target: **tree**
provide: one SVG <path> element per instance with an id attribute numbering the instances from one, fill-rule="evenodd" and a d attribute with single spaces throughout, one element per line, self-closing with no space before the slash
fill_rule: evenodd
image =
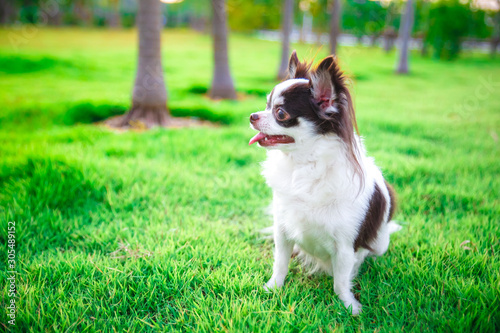
<path id="1" fill-rule="evenodd" d="M 274 0 L 260 0 L 256 1 L 240 0 L 227 0 L 227 6 L 228 22 L 232 31 L 242 31 L 251 33 L 257 30 L 274 30 L 279 29 L 280 21 L 280 16 L 275 14 L 281 10 L 281 2 Z"/>
<path id="2" fill-rule="evenodd" d="M 474 15 L 470 9 L 470 5 L 459 0 L 441 0 L 432 3 L 429 12 L 429 29 L 426 40 L 432 48 L 434 57 L 442 59 L 451 60 L 457 58 L 461 50 L 462 39 L 468 35 L 474 26 L 472 19 Z"/>
<path id="3" fill-rule="evenodd" d="M 490 43 L 490 55 L 493 59 L 494 58 L 496 54 L 496 52 L 500 43 L 500 0 L 497 0 L 498 11 L 494 12 L 493 15 L 492 22 L 493 20 L 493 30 Z"/>
<path id="4" fill-rule="evenodd" d="M 409 53 L 409 46 L 413 24 L 413 15 L 414 17 L 413 8 L 413 0 L 407 0 L 404 12 L 403 12 L 400 24 L 399 35 L 400 42 L 399 59 L 397 66 L 396 72 L 399 74 L 407 74 L 409 71 L 408 61 Z"/>
<path id="5" fill-rule="evenodd" d="M 107 3 L 108 7 L 107 11 L 106 20 L 109 27 L 114 28 L 118 28 L 121 26 L 120 5 L 120 1 L 118 0 L 108 0 Z M 140 3 L 141 0 L 139 0 Z"/>
<path id="6" fill-rule="evenodd" d="M 0 25 L 6 25 L 12 22 L 16 11 L 15 5 L 10 1 L 6 0 L 0 0 Z"/>
<path id="7" fill-rule="evenodd" d="M 341 0 L 333 0 L 331 12 L 330 27 L 329 37 L 330 45 L 330 54 L 334 55 L 337 53 L 338 37 L 340 36 L 341 22 Z"/>
<path id="8" fill-rule="evenodd" d="M 281 61 L 278 73 L 278 79 L 282 80 L 287 76 L 288 70 L 289 57 L 290 49 L 290 38 L 293 26 L 293 0 L 283 0 L 283 5 L 282 28 L 282 50 Z"/>
<path id="9" fill-rule="evenodd" d="M 73 6 L 74 22 L 76 22 L 76 24 L 82 24 L 86 26 L 90 26 L 92 25 L 93 15 L 91 1 L 87 0 L 75 0 Z"/>
<path id="10" fill-rule="evenodd" d="M 383 47 L 386 53 L 388 53 L 393 49 L 395 41 L 397 37 L 397 33 L 393 26 L 393 23 L 396 12 L 397 6 L 392 0 L 386 8 L 385 22 L 384 27 L 382 34 L 384 39 L 383 43 Z"/>
<path id="11" fill-rule="evenodd" d="M 225 4 L 225 0 L 213 0 L 211 1 L 213 12 L 212 24 L 213 42 L 214 66 L 213 78 L 210 93 L 210 97 L 216 99 L 220 98 L 225 99 L 236 99 L 236 94 L 233 81 L 231 77 L 228 60 L 227 34 L 227 18 Z"/>
<path id="12" fill-rule="evenodd" d="M 370 36 L 372 45 L 376 42 L 383 32 L 384 25 L 383 21 L 386 10 L 382 5 L 380 1 L 356 0 L 347 0 L 343 3 L 342 16 L 342 26 L 344 30 L 349 32 L 358 38 L 358 43 L 363 44 L 363 36 Z"/>
<path id="13" fill-rule="evenodd" d="M 141 122 L 148 127 L 161 126 L 166 126 L 169 119 L 169 115 L 166 104 L 167 100 L 167 96 L 162 67 L 161 62 L 161 35 L 162 27 L 161 4 L 159 0 L 140 0 L 138 10 L 137 24 L 139 32 L 139 48 L 138 67 L 133 91 L 132 102 L 132 107 L 128 114 L 123 118 L 121 126 L 128 126 L 133 122 Z"/>

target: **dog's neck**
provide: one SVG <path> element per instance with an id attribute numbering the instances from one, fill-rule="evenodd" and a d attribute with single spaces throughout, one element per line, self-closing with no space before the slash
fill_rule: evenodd
<path id="1" fill-rule="evenodd" d="M 288 194 L 294 194 L 298 197 L 304 196 L 304 200 L 311 197 L 311 193 L 316 193 L 314 197 L 329 198 L 324 200 L 331 200 L 332 189 L 338 189 L 334 192 L 343 198 L 350 192 L 354 198 L 357 194 L 352 190 L 361 188 L 361 179 L 356 176 L 355 168 L 349 159 L 344 141 L 337 137 L 328 135 L 319 137 L 303 146 L 297 146 L 288 150 L 269 150 L 268 159 L 263 165 L 264 169 L 263 173 L 271 187 Z M 302 179 L 309 179 L 307 183 L 303 183 Z"/>
<path id="2" fill-rule="evenodd" d="M 302 164 L 316 163 L 319 161 L 326 160 L 330 162 L 338 161 L 340 163 L 348 162 L 347 154 L 346 143 L 337 136 L 333 135 L 323 135 L 301 141 L 294 147 L 289 149 L 280 150 L 284 157 L 288 159 L 295 164 L 301 165 Z M 356 144 L 361 145 L 358 137 Z"/>

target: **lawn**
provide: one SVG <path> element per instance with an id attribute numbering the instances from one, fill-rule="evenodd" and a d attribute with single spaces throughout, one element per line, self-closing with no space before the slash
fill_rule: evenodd
<path id="1" fill-rule="evenodd" d="M 265 150 L 246 145 L 253 132 L 248 126 L 248 115 L 265 107 L 265 94 L 274 87 L 280 44 L 234 34 L 230 41 L 231 66 L 239 96 L 239 101 L 210 101 L 205 95 L 211 76 L 211 43 L 208 36 L 180 30 L 164 32 L 163 58 L 172 115 L 192 116 L 213 121 L 216 126 L 117 133 L 92 123 L 128 110 L 136 60 L 136 35 L 134 31 L 59 29 L 38 29 L 28 32 L 0 29 L 0 241 L 7 244 L 8 221 L 15 221 L 16 281 L 16 326 L 9 326 L 7 314 L 9 283 L 1 284 L 0 326 L 14 332 L 215 331 L 348 332 L 357 331 L 500 332 L 500 147 L 500 61 L 470 53 L 455 62 L 443 62 L 412 55 L 410 76 L 393 75 L 396 54 L 369 48 L 341 48 L 340 60 L 352 79 L 359 126 L 369 151 L 399 195 L 399 209 L 396 218 L 405 228 L 394 236 L 385 256 L 366 260 L 353 288 L 364 306 L 362 315 L 352 318 L 335 295 L 331 278 L 323 275 L 309 276 L 294 262 L 283 291 L 267 294 L 261 287 L 271 274 L 273 245 L 257 232 L 272 223 L 265 210 L 272 196 L 259 173 Z M 318 46 L 294 45 L 300 58 L 315 56 Z M 7 248 L 0 252 L 1 280 L 8 281 Z M 326 55 L 326 46 L 316 58 Z"/>

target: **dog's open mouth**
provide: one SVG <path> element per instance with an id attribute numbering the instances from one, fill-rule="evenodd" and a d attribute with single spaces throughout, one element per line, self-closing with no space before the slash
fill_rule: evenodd
<path id="1" fill-rule="evenodd" d="M 260 132 L 252 138 L 249 143 L 249 145 L 254 144 L 252 143 L 258 142 L 260 146 L 267 147 L 269 146 L 273 146 L 281 144 L 287 144 L 294 143 L 295 141 L 292 137 L 285 135 L 268 135 L 261 132 Z"/>

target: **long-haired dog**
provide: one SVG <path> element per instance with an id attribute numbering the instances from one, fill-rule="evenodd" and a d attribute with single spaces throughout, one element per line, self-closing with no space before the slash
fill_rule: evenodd
<path id="1" fill-rule="evenodd" d="M 263 164 L 263 175 L 273 191 L 272 209 L 274 220 L 273 233 L 275 246 L 273 275 L 264 286 L 266 290 L 283 286 L 291 256 L 294 251 L 304 262 L 333 276 L 335 293 L 354 314 L 358 314 L 362 307 L 351 291 L 351 283 L 364 259 L 369 255 L 382 255 L 388 248 L 390 234 L 402 228 L 392 220 L 395 207 L 395 197 L 392 188 L 388 185 L 373 158 L 367 157 L 362 141 L 356 133 L 357 128 L 352 100 L 346 84 L 346 79 L 333 56 L 326 57 L 315 69 L 308 63 L 299 62 L 294 51 L 289 61 L 289 78 L 274 87 L 268 98 L 265 111 L 254 113 L 250 116 L 251 127 L 260 132 L 249 141 L 268 149 L 267 159 Z"/>

